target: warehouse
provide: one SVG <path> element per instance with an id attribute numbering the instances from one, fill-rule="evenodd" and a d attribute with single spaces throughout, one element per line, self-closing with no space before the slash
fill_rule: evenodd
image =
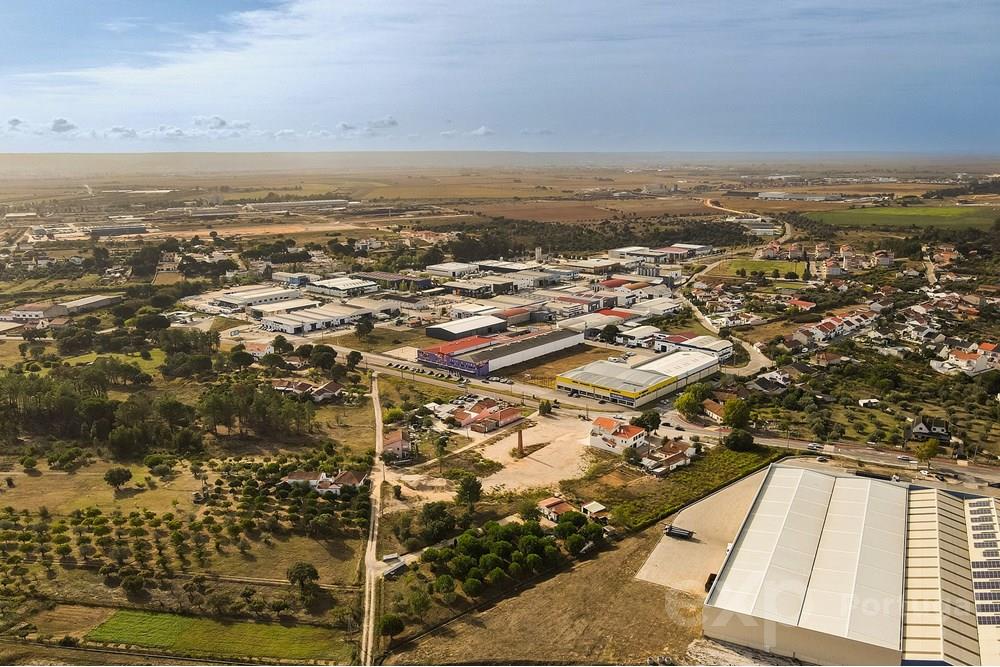
<path id="1" fill-rule="evenodd" d="M 378 284 L 372 281 L 345 277 L 340 277 L 317 281 L 306 286 L 307 291 L 343 298 L 357 296 L 367 293 L 373 292 L 378 290 Z"/>
<path id="2" fill-rule="evenodd" d="M 258 319 L 269 316 L 293 312 L 310 308 L 320 305 L 319 301 L 301 298 L 274 303 L 262 304 L 248 307 L 247 311 L 253 318 Z"/>
<path id="3" fill-rule="evenodd" d="M 435 276 L 451 278 L 458 278 L 477 271 L 479 269 L 476 265 L 457 262 L 446 262 L 425 267 L 426 272 Z"/>
<path id="4" fill-rule="evenodd" d="M 631 306 L 631 310 L 639 312 L 646 316 L 655 317 L 678 312 L 684 308 L 683 302 L 668 296 L 638 301 Z"/>
<path id="5" fill-rule="evenodd" d="M 395 273 L 376 271 L 362 272 L 350 274 L 352 278 L 377 282 L 382 287 L 396 290 L 400 290 L 406 288 L 417 290 L 425 289 L 431 287 L 432 281 L 428 278 L 415 276 L 411 276 Z"/>
<path id="6" fill-rule="evenodd" d="M 654 335 L 661 332 L 657 327 L 645 325 L 621 330 L 615 339 L 615 343 L 625 345 L 628 347 L 652 347 Z"/>
<path id="7" fill-rule="evenodd" d="M 565 330 L 553 330 L 544 332 L 513 336 L 502 336 L 488 337 L 474 336 L 424 349 L 418 351 L 417 359 L 422 363 L 480 377 L 488 376 L 503 368 L 531 361 L 540 357 L 570 348 L 585 342 L 582 333 Z"/>
<path id="8" fill-rule="evenodd" d="M 364 317 L 372 317 L 373 310 L 342 305 L 328 304 L 320 307 L 302 310 L 285 314 L 268 316 L 261 319 L 261 327 L 269 331 L 276 331 L 293 335 L 301 335 L 314 331 L 343 326 L 354 322 Z"/>
<path id="9" fill-rule="evenodd" d="M 279 288 L 269 285 L 254 285 L 225 290 L 212 300 L 212 304 L 222 308 L 234 311 L 247 309 L 247 307 L 295 299 L 301 296 L 300 290 L 291 288 Z"/>
<path id="10" fill-rule="evenodd" d="M 77 313 L 86 312 L 120 303 L 124 298 L 122 294 L 109 294 L 105 295 L 97 295 L 80 298 L 70 301 L 60 303 L 67 311 L 71 315 Z"/>
<path id="11" fill-rule="evenodd" d="M 491 296 L 494 292 L 493 285 L 489 283 L 484 282 L 478 280 L 457 280 L 445 282 L 442 286 L 455 295 L 474 298 Z"/>
<path id="12" fill-rule="evenodd" d="M 704 635 L 816 664 L 998 664 L 1000 659 L 1000 557 L 996 542 L 997 503 L 995 499 L 862 477 L 775 464 L 770 467 L 710 591 L 703 610 Z"/>
<path id="13" fill-rule="evenodd" d="M 468 317 L 427 327 L 425 332 L 427 336 L 444 340 L 454 340 L 474 335 L 481 335 L 499 333 L 507 330 L 507 324 L 505 320 L 489 315 L 481 315 Z"/>
<path id="14" fill-rule="evenodd" d="M 719 361 L 716 357 L 693 351 L 680 351 L 674 353 L 655 357 L 634 367 L 608 361 L 597 361 L 560 374 L 556 379 L 556 388 L 570 393 L 608 401 L 629 407 L 638 407 L 679 390 L 690 384 L 711 376 L 719 371 Z"/>
<path id="15" fill-rule="evenodd" d="M 733 357 L 734 345 L 731 341 L 707 335 L 697 336 L 692 336 L 684 334 L 673 334 L 657 333 L 654 337 L 653 345 L 654 351 L 667 353 L 679 350 L 693 350 L 717 356 L 722 363 Z"/>

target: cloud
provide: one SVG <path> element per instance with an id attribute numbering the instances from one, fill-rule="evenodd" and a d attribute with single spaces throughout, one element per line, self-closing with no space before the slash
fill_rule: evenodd
<path id="1" fill-rule="evenodd" d="M 398 122 L 391 114 L 379 119 L 372 120 L 367 123 L 367 127 L 374 130 L 381 129 L 386 129 L 396 127 L 400 124 Z"/>
<path id="2" fill-rule="evenodd" d="M 295 137 L 298 133 L 292 129 L 284 129 L 274 132 L 273 136 L 278 139 Z"/>
<path id="3" fill-rule="evenodd" d="M 246 121 L 230 121 L 218 115 L 213 115 L 209 116 L 197 116 L 194 120 L 194 126 L 211 130 L 242 130 L 249 129 L 250 123 Z"/>
<path id="4" fill-rule="evenodd" d="M 525 128 L 520 131 L 520 134 L 524 136 L 550 136 L 555 134 L 552 130 L 545 128 L 540 128 L 536 129 L 530 128 Z"/>
<path id="5" fill-rule="evenodd" d="M 101 28 L 109 32 L 116 33 L 125 33 L 137 29 L 147 22 L 147 19 L 139 17 L 122 17 L 124 18 L 114 19 L 101 24 Z"/>
<path id="6" fill-rule="evenodd" d="M 137 131 L 133 128 L 121 126 L 113 126 L 107 133 L 112 136 L 123 139 L 135 139 L 138 135 Z"/>
<path id="7" fill-rule="evenodd" d="M 481 126 L 467 133 L 471 136 L 480 137 L 490 136 L 495 134 L 494 130 L 485 125 L 481 125 Z"/>
<path id="8" fill-rule="evenodd" d="M 59 134 L 67 133 L 77 129 L 77 126 L 64 118 L 59 117 L 53 120 L 49 129 L 53 132 Z"/>
<path id="9" fill-rule="evenodd" d="M 338 130 L 344 132 L 348 132 L 356 130 L 358 126 L 345 122 L 341 121 L 336 126 Z"/>
<path id="10" fill-rule="evenodd" d="M 23 124 L 24 126 L 24 121 L 18 118 L 12 118 L 7 121 L 7 126 L 10 131 L 18 131 Z"/>
<path id="11" fill-rule="evenodd" d="M 447 138 L 451 138 L 457 135 L 457 132 L 454 130 L 446 130 L 439 133 L 441 137 Z"/>

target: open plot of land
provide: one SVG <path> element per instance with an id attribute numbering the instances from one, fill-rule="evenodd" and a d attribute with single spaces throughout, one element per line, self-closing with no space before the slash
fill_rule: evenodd
<path id="1" fill-rule="evenodd" d="M 236 549 L 214 554 L 207 568 L 210 572 L 228 576 L 267 578 L 282 578 L 288 567 L 297 562 L 309 562 L 315 566 L 320 576 L 319 584 L 355 584 L 360 572 L 359 565 L 364 546 L 363 539 L 336 537 L 321 541 L 306 537 L 292 536 L 286 538 L 274 537 L 269 545 L 258 543 L 253 549 L 243 553 Z"/>
<path id="2" fill-rule="evenodd" d="M 477 206 L 476 211 L 484 215 L 502 217 L 521 220 L 536 220 L 546 222 L 595 222 L 615 217 L 620 214 L 604 203 L 594 203 L 570 200 L 562 201 L 533 201 Z"/>
<path id="3" fill-rule="evenodd" d="M 368 398 L 364 398 L 360 405 L 327 405 L 318 408 L 315 416 L 316 422 L 324 432 L 353 453 L 362 454 L 370 450 L 374 450 L 375 444 L 375 419 L 373 406 Z"/>
<path id="4" fill-rule="evenodd" d="M 409 403 L 415 406 L 423 405 L 431 401 L 448 402 L 464 393 L 456 389 L 441 387 L 416 380 L 409 377 L 403 378 L 381 373 L 379 379 L 380 398 L 384 409 L 390 406 L 401 406 L 405 403 Z"/>
<path id="5" fill-rule="evenodd" d="M 618 543 L 614 548 L 576 566 L 572 571 L 561 573 L 496 604 L 481 612 L 474 612 L 412 644 L 405 645 L 388 657 L 387 664 L 640 664 L 653 655 L 667 655 L 679 662 L 690 642 L 700 636 L 701 602 L 693 596 L 638 580 L 634 576 L 658 538 L 659 530 L 652 529 Z"/>
<path id="6" fill-rule="evenodd" d="M 194 478 L 186 468 L 178 468 L 175 475 L 165 480 L 155 480 L 152 487 L 139 489 L 128 484 L 116 493 L 103 479 L 105 472 L 113 466 L 105 462 L 98 462 L 71 473 L 48 470 L 41 466 L 36 474 L 10 473 L 16 486 L 3 490 L 0 502 L 15 509 L 36 511 L 43 506 L 55 514 L 68 514 L 74 510 L 94 506 L 104 510 L 118 509 L 124 512 L 143 508 L 157 512 L 191 510 L 195 508 L 191 493 L 202 489 L 202 482 Z M 144 465 L 130 465 L 134 480 L 143 480 L 150 472 Z"/>
<path id="7" fill-rule="evenodd" d="M 503 369 L 500 374 L 519 382 L 551 388 L 555 387 L 555 379 L 559 374 L 577 367 L 599 360 L 605 360 L 610 356 L 615 356 L 615 350 L 592 346 L 583 344 L 533 360 L 527 363 L 513 366 Z"/>
<path id="8" fill-rule="evenodd" d="M 816 213 L 811 213 L 810 217 L 833 225 L 845 227 L 872 227 L 876 226 L 895 227 L 911 227 L 916 228 L 932 226 L 950 228 L 989 228 L 1000 215 L 1000 207 L 984 206 L 916 206 L 912 207 L 880 207 Z"/>
<path id="9" fill-rule="evenodd" d="M 804 268 L 805 262 L 798 261 L 738 259 L 720 263 L 711 270 L 708 275 L 719 276 L 736 276 L 738 271 L 742 269 L 748 274 L 754 272 L 763 273 L 770 275 L 774 270 L 778 270 L 780 275 L 784 276 L 788 272 L 795 272 L 799 275 Z"/>
<path id="10" fill-rule="evenodd" d="M 162 349 L 155 348 L 150 351 L 150 359 L 144 359 L 139 354 L 97 353 L 93 352 L 81 355 L 65 358 L 64 362 L 72 366 L 91 364 L 99 357 L 109 357 L 125 363 L 135 364 L 144 372 L 155 376 L 159 375 L 158 368 L 164 363 L 166 356 Z"/>
<path id="11" fill-rule="evenodd" d="M 89 630 L 105 621 L 115 613 L 115 609 L 107 607 L 96 607 L 68 604 L 61 604 L 50 609 L 42 611 L 31 617 L 31 622 L 37 629 L 37 636 L 49 636 L 60 638 L 67 635 L 82 638 Z"/>
<path id="12" fill-rule="evenodd" d="M 333 337 L 328 340 L 321 339 L 315 342 L 320 343 L 325 342 L 365 352 L 385 352 L 403 346 L 419 348 L 441 343 L 442 341 L 426 336 L 421 329 L 399 329 L 375 328 L 370 334 L 363 339 L 359 339 L 353 332 Z"/>
<path id="13" fill-rule="evenodd" d="M 557 485 L 561 480 L 577 477 L 584 472 L 586 450 L 591 424 L 569 416 L 551 417 L 536 417 L 536 426 L 522 430 L 524 446 L 529 452 L 534 446 L 545 445 L 521 459 L 511 457 L 511 451 L 517 447 L 518 435 L 514 433 L 484 448 L 483 455 L 504 465 L 503 469 L 483 479 L 483 490 L 520 490 Z"/>
<path id="14" fill-rule="evenodd" d="M 672 523 L 680 527 L 695 531 L 695 537 L 690 540 L 681 540 L 664 535 L 636 576 L 640 579 L 687 592 L 697 596 L 704 596 L 704 584 L 711 573 L 719 571 L 726 553 L 727 545 L 733 541 L 765 473 L 761 470 L 684 509 L 673 518 Z"/>
<path id="15" fill-rule="evenodd" d="M 661 479 L 643 475 L 624 484 L 610 483 L 603 477 L 622 465 L 613 455 L 599 458 L 583 478 L 561 482 L 561 489 L 576 502 L 598 501 L 610 508 L 615 523 L 631 528 L 641 527 L 665 517 L 687 504 L 734 480 L 751 473 L 781 456 L 777 450 L 762 447 L 750 452 L 735 452 L 718 446 L 708 450 L 703 457 Z"/>
<path id="16" fill-rule="evenodd" d="M 86 634 L 86 641 L 110 644 L 121 644 L 153 648 L 191 655 L 241 657 L 269 657 L 297 661 L 325 659 L 346 662 L 351 659 L 352 650 L 336 631 L 327 628 L 246 622 L 228 622 L 166 613 L 120 610 L 110 618 Z"/>

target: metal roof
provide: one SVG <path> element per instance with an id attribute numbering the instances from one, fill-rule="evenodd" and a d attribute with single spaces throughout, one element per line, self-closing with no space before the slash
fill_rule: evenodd
<path id="1" fill-rule="evenodd" d="M 900 651 L 907 494 L 907 487 L 874 479 L 838 476 L 799 468 L 772 465 L 705 605 Z"/>

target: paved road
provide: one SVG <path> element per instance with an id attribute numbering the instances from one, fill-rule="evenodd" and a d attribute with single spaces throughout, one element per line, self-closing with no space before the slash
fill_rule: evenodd
<path id="1" fill-rule="evenodd" d="M 364 618 L 362 628 L 361 651 L 361 662 L 364 666 L 373 664 L 376 632 L 377 592 L 377 579 L 381 576 L 380 563 L 376 552 L 377 546 L 378 526 L 381 510 L 381 498 L 382 484 L 385 479 L 385 465 L 381 458 L 383 443 L 383 432 L 382 411 L 379 396 L 378 373 L 373 373 L 371 393 L 375 416 L 375 462 L 371 476 L 371 516 L 365 556 Z"/>
<path id="2" fill-rule="evenodd" d="M 869 463 L 898 468 L 911 474 L 924 467 L 901 461 L 897 458 L 901 453 L 894 449 L 874 449 L 864 444 L 848 442 L 836 442 L 832 453 L 839 456 Z M 671 427 L 661 427 L 658 432 L 673 438 L 679 436 L 688 438 L 692 435 L 698 435 L 703 438 L 717 440 L 727 433 L 729 429 L 719 426 L 705 427 L 688 422 L 674 409 L 663 412 L 664 422 L 671 423 Z M 951 459 L 940 457 L 932 461 L 933 468 L 945 468 L 980 478 L 987 481 L 1000 481 L 1000 467 L 975 464 L 960 467 Z M 810 441 L 788 438 L 757 435 L 754 440 L 765 445 L 806 451 Z"/>

